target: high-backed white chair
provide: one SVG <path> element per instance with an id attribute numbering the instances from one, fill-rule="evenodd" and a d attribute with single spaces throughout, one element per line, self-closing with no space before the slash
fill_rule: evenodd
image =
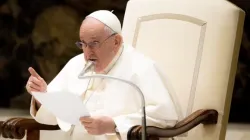
<path id="1" fill-rule="evenodd" d="M 160 73 L 167 77 L 165 83 L 168 88 L 176 107 L 179 117 L 179 122 L 172 128 L 159 128 L 150 126 L 147 128 L 148 138 L 153 139 L 174 137 L 178 139 L 195 140 L 224 140 L 228 119 L 237 62 L 241 40 L 245 13 L 240 9 L 226 0 L 130 0 L 127 5 L 123 26 L 123 30 L 124 42 L 132 45 L 139 51 L 155 60 L 160 69 Z M 0 132 L 2 132 L 4 137 L 21 139 L 27 133 L 27 140 L 38 140 L 39 136 L 40 130 L 58 130 L 59 126 L 51 126 L 39 124 L 33 119 L 13 118 L 4 122 L 0 122 Z M 141 126 L 135 126 L 130 129 L 128 136 L 129 139 L 140 139 L 141 130 Z"/>
<path id="2" fill-rule="evenodd" d="M 178 112 L 180 121 L 188 117 L 198 110 L 215 109 L 218 113 L 217 125 L 199 125 L 190 131 L 179 136 L 178 139 L 197 140 L 221 140 L 225 139 L 225 135 L 228 119 L 237 62 L 241 41 L 245 13 L 233 4 L 225 0 L 130 0 L 127 5 L 123 26 L 123 30 L 124 42 L 133 45 L 137 50 L 154 59 L 167 79 L 165 82 L 171 94 Z"/>

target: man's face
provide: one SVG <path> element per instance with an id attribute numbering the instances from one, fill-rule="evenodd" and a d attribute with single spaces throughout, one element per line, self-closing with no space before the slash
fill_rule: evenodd
<path id="1" fill-rule="evenodd" d="M 95 71 L 101 71 L 108 65 L 115 55 L 118 50 L 120 46 L 119 36 L 115 35 L 116 34 L 112 35 L 104 30 L 105 25 L 99 21 L 95 19 L 91 18 L 86 18 L 88 19 L 85 19 L 80 28 L 80 39 L 82 43 L 82 48 L 84 53 L 84 57 L 86 61 L 90 60 L 95 61 L 95 67 L 96 67 Z"/>

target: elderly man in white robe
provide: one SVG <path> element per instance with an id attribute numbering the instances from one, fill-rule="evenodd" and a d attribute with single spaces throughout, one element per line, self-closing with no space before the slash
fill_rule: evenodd
<path id="1" fill-rule="evenodd" d="M 104 10 L 100 10 L 92 13 L 83 20 L 79 34 L 81 40 L 75 44 L 84 52 L 72 58 L 52 81 L 48 85 L 36 72 L 33 68 L 29 68 L 30 76 L 26 88 L 32 96 L 32 92 L 44 92 L 42 93 L 57 91 L 67 91 L 80 96 L 90 112 L 91 116 L 78 118 L 82 125 L 78 126 L 73 126 L 61 120 L 48 111 L 45 107 L 33 98 L 31 102 L 31 115 L 40 123 L 53 125 L 58 124 L 60 128 L 68 134 L 67 139 L 78 140 L 114 140 L 119 139 L 126 140 L 128 130 L 135 125 L 141 125 L 141 114 L 140 97 L 133 88 L 118 81 L 101 79 L 82 80 L 77 77 L 90 61 L 94 61 L 94 67 L 85 72 L 84 75 L 99 74 L 105 74 L 121 78 L 132 82 L 138 86 L 142 91 L 145 97 L 146 103 L 146 109 L 147 125 L 161 127 L 174 126 L 178 119 L 174 104 L 162 79 L 164 78 L 159 74 L 154 61 L 139 53 L 131 46 L 125 46 L 121 34 L 121 24 L 117 17 L 111 12 Z"/>

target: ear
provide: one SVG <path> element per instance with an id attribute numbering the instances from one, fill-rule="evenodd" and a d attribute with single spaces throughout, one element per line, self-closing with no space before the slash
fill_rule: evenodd
<path id="1" fill-rule="evenodd" d="M 116 47 L 119 47 L 121 45 L 122 41 L 123 40 L 121 35 L 117 34 L 116 36 L 115 34 L 115 42 L 114 42 Z"/>
<path id="2" fill-rule="evenodd" d="M 114 44 L 114 48 L 113 49 L 114 53 L 117 53 L 120 47 L 122 41 L 122 37 L 119 35 L 115 35 Z"/>

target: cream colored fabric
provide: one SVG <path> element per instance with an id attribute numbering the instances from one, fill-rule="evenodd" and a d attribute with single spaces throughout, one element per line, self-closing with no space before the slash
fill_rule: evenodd
<path id="1" fill-rule="evenodd" d="M 87 87 L 89 87 L 89 91 L 85 99 L 84 97 L 82 102 L 86 102 L 86 106 L 91 115 L 104 115 L 111 116 L 114 120 L 120 133 L 122 140 L 126 140 L 128 131 L 132 126 L 141 124 L 141 105 L 140 96 L 134 88 L 126 84 L 112 80 L 99 80 L 99 86 L 89 86 L 88 85 L 89 79 L 82 80 L 78 79 L 78 75 L 85 65 L 83 53 L 70 60 L 62 70 L 48 86 L 48 92 L 66 90 L 81 97 Z M 124 49 L 120 57 L 108 74 L 117 77 L 130 81 L 138 85 L 144 94 L 146 102 L 147 124 L 159 127 L 163 127 L 174 126 L 178 119 L 175 108 L 167 89 L 164 85 L 162 79 L 166 79 L 160 76 L 155 65 L 154 61 L 137 52 L 132 46 L 124 46 Z M 87 134 L 87 133 L 83 126 L 76 126 L 73 130 L 70 124 L 64 122 L 58 118 L 56 118 L 42 106 L 37 112 L 34 108 L 34 99 L 31 105 L 31 114 L 38 122 L 46 124 L 58 124 L 63 131 L 68 134 L 66 138 L 69 138 L 73 140 L 80 140 L 84 139 L 91 140 L 116 140 L 119 138 L 114 134 L 109 134 L 98 136 L 94 136 Z M 90 87 L 97 87 L 94 89 Z"/>
<path id="2" fill-rule="evenodd" d="M 232 92 L 237 60 L 238 56 L 245 13 L 240 9 L 226 0 L 130 0 L 127 5 L 123 26 L 122 34 L 124 37 L 124 42 L 133 45 L 137 50 L 150 57 L 155 61 L 161 72 L 167 77 L 166 84 L 177 108 L 178 114 L 180 120 L 198 109 L 216 109 L 219 113 L 218 124 L 213 126 L 206 126 L 200 125 L 179 139 L 196 140 L 223 140 L 225 136 L 225 132 L 227 124 Z"/>

